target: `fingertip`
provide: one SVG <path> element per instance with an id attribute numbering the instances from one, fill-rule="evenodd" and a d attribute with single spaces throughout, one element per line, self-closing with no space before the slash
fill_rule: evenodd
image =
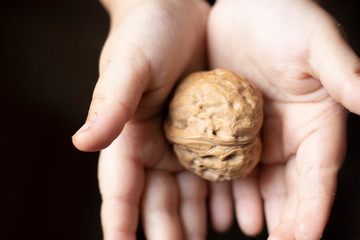
<path id="1" fill-rule="evenodd" d="M 104 149 L 110 145 L 120 134 L 123 128 L 124 124 L 120 121 L 120 117 L 108 116 L 97 116 L 96 119 L 88 120 L 85 123 L 72 137 L 72 143 L 78 150 L 86 152 L 95 152 Z"/>
<path id="2" fill-rule="evenodd" d="M 277 236 L 269 236 L 267 240 L 281 240 L 283 239 Z"/>
<path id="3" fill-rule="evenodd" d="M 331 29 L 325 34 L 317 40 L 317 44 L 314 45 L 309 62 L 312 69 L 312 73 L 315 78 L 319 79 L 329 94 L 334 99 L 347 109 L 352 112 L 360 115 L 360 103 L 359 99 L 360 83 L 360 59 L 346 40 L 336 24 L 335 28 Z"/>
<path id="4" fill-rule="evenodd" d="M 249 212 L 253 212 L 255 214 L 253 215 L 247 215 L 247 218 L 241 218 L 241 221 L 238 217 L 239 224 L 241 228 L 242 232 L 248 236 L 255 236 L 259 234 L 260 234 L 263 229 L 263 220 L 258 217 L 263 215 L 259 212 L 259 209 L 249 209 Z"/>
<path id="5" fill-rule="evenodd" d="M 360 100 L 359 96 L 360 88 L 360 64 L 356 64 L 356 66 L 347 69 L 344 67 L 344 71 L 342 72 L 339 70 L 336 72 L 329 71 L 329 76 L 324 77 L 322 81 L 329 94 L 346 109 L 356 114 L 360 114 Z"/>
<path id="6" fill-rule="evenodd" d="M 349 78 L 344 81 L 342 93 L 340 95 L 340 101 L 341 105 L 350 111 L 360 115 L 360 101 L 359 94 L 358 94 L 360 90 L 360 69 L 358 70 L 354 70 L 354 71 Z"/>
<path id="7" fill-rule="evenodd" d="M 329 203 L 322 200 L 314 200 L 310 201 L 305 201 L 299 204 L 297 216 L 295 221 L 294 232 L 296 239 L 321 239 L 322 235 L 328 219 L 330 212 L 330 208 Z M 325 205 L 325 210 L 324 208 Z"/>
<path id="8" fill-rule="evenodd" d="M 223 233 L 229 230 L 233 222 L 233 203 L 231 197 L 231 190 L 229 182 L 217 182 L 211 184 L 210 200 L 209 204 L 210 210 L 211 223 L 213 228 L 216 232 Z"/>
<path id="9" fill-rule="evenodd" d="M 256 236 L 262 231 L 263 227 L 263 214 L 262 201 L 259 188 L 258 189 L 257 174 L 252 174 L 244 179 L 235 180 L 232 184 L 233 189 L 233 195 L 235 199 L 236 217 L 239 225 L 241 229 L 246 235 L 251 236 Z"/>
<path id="10" fill-rule="evenodd" d="M 282 239 L 291 240 L 298 239 L 294 237 L 293 221 L 289 220 L 291 221 L 286 221 L 280 222 L 278 226 L 272 231 L 271 230 L 270 235 L 267 240 L 284 240 Z M 300 240 L 300 237 L 299 239 Z"/>
<path id="11" fill-rule="evenodd" d="M 72 138 L 72 142 L 75 147 L 79 150 L 85 152 L 96 152 L 101 150 L 104 149 L 110 145 L 112 141 L 110 139 L 106 141 L 97 141 L 93 138 L 95 134 L 91 133 L 94 132 L 89 130 L 87 131 L 77 132 Z"/>
<path id="12" fill-rule="evenodd" d="M 294 234 L 297 240 L 298 239 L 321 239 L 322 235 L 322 230 L 320 234 L 319 231 L 314 231 L 312 226 L 305 222 L 295 225 Z"/>
<path id="13" fill-rule="evenodd" d="M 86 143 L 86 139 L 88 139 L 87 135 L 89 134 L 89 131 L 91 131 L 92 125 L 92 123 L 88 121 L 86 121 L 84 125 L 78 129 L 78 130 L 72 137 L 72 142 L 73 144 L 78 150 L 86 152 L 91 152 L 92 150 L 90 145 Z M 96 151 L 95 149 L 94 151 Z"/>
<path id="14" fill-rule="evenodd" d="M 223 221 L 217 220 L 213 218 L 212 219 L 212 227 L 216 232 L 221 233 L 226 233 L 230 228 L 232 224 L 233 220 L 233 218 L 225 217 L 221 217 L 220 215 L 219 219 L 223 219 Z"/>

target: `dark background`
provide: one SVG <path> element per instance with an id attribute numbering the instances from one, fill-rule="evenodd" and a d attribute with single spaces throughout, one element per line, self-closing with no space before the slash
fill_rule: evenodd
<path id="1" fill-rule="evenodd" d="M 97 153 L 83 153 L 76 150 L 71 144 L 71 136 L 84 122 L 91 96 L 98 74 L 98 58 L 108 30 L 108 17 L 97 0 L 55 0 L 51 1 L 39 0 L 14 0 L 2 2 L 0 9 L 0 41 L 1 45 L 0 88 L 1 167 L 0 172 L 0 239 L 8 240 L 29 239 L 49 240 L 66 239 L 101 239 L 102 235 L 99 216 L 100 200 L 97 184 Z M 348 150 L 345 164 L 339 175 L 339 187 L 333 210 L 323 239 L 331 239 L 360 240 L 360 188 L 358 174 L 360 170 L 360 149 L 357 144 L 360 133 L 360 118 L 350 113 L 348 124 Z M 325 7 L 339 20 L 348 35 L 350 43 L 359 55 L 360 49 L 359 9 L 355 0 L 349 1 L 324 1 Z M 248 239 L 240 236 L 240 230 L 234 225 L 230 232 L 225 234 L 215 234 L 210 230 L 208 239 Z M 265 239 L 266 232 L 262 234 L 255 239 Z M 140 230 L 138 239 L 142 239 Z"/>

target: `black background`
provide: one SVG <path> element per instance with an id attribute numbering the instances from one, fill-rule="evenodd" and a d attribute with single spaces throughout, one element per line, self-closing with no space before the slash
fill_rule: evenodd
<path id="1" fill-rule="evenodd" d="M 98 76 L 98 58 L 108 30 L 109 21 L 107 15 L 98 1 L 80 0 L 55 0 L 51 1 L 39 0 L 15 0 L 2 2 L 0 9 L 0 43 L 1 48 L 0 81 L 0 125 L 1 129 L 0 194 L 0 239 L 48 239 L 102 239 L 99 213 L 101 200 L 98 192 L 97 179 L 97 153 L 83 153 L 76 150 L 71 144 L 71 136 L 82 124 L 85 119 L 93 88 Z M 344 166 L 339 175 L 339 187 L 333 210 L 323 239 L 342 239 L 355 240 L 360 239 L 360 189 L 358 173 L 360 169 L 360 149 L 357 144 L 360 133 L 360 118 L 350 113 L 348 124 L 348 150 Z M 350 43 L 359 55 L 360 49 L 360 31 L 358 25 L 360 18 L 356 1 L 333 1 L 324 1 L 324 7 L 336 17 L 345 29 Z M 210 230 L 207 239 L 245 239 L 235 224 L 227 234 L 216 234 Z M 254 239 L 265 239 L 266 232 Z M 138 239 L 144 238 L 139 230 Z"/>

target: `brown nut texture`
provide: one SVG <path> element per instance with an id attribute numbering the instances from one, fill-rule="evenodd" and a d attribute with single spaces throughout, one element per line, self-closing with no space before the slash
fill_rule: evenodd
<path id="1" fill-rule="evenodd" d="M 224 69 L 217 69 L 207 72 L 198 72 L 191 74 L 179 83 L 170 102 L 168 115 L 164 123 L 164 131 L 169 142 L 173 144 L 174 151 L 183 166 L 208 180 L 215 181 L 222 181 L 242 178 L 249 174 L 259 161 L 261 152 L 261 143 L 259 134 L 263 119 L 263 102 L 261 94 L 246 78 Z"/>

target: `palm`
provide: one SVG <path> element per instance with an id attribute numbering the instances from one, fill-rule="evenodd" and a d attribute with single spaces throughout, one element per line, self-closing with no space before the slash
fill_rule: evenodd
<path id="1" fill-rule="evenodd" d="M 327 23 L 333 21 L 321 9 L 311 3 L 304 1 L 293 4 L 278 4 L 274 1 L 258 3 L 254 1 L 243 3 L 239 1 L 220 1 L 212 11 L 208 27 L 210 67 L 221 67 L 231 69 L 251 80 L 262 92 L 265 99 L 264 114 L 262 168 L 259 176 L 260 190 L 265 202 L 265 211 L 269 231 L 286 239 L 308 236 L 316 238 L 320 236 L 327 220 L 336 186 L 336 175 L 341 164 L 344 151 L 345 113 L 336 101 L 332 99 L 327 91 L 322 85 L 312 66 L 317 40 L 316 35 L 317 27 L 324 22 L 307 15 L 312 4 L 312 10 L 318 12 L 322 20 Z M 313 221 L 303 221 L 312 216 L 313 212 L 318 212 L 320 216 Z M 260 216 L 256 221 L 261 221 Z"/>

